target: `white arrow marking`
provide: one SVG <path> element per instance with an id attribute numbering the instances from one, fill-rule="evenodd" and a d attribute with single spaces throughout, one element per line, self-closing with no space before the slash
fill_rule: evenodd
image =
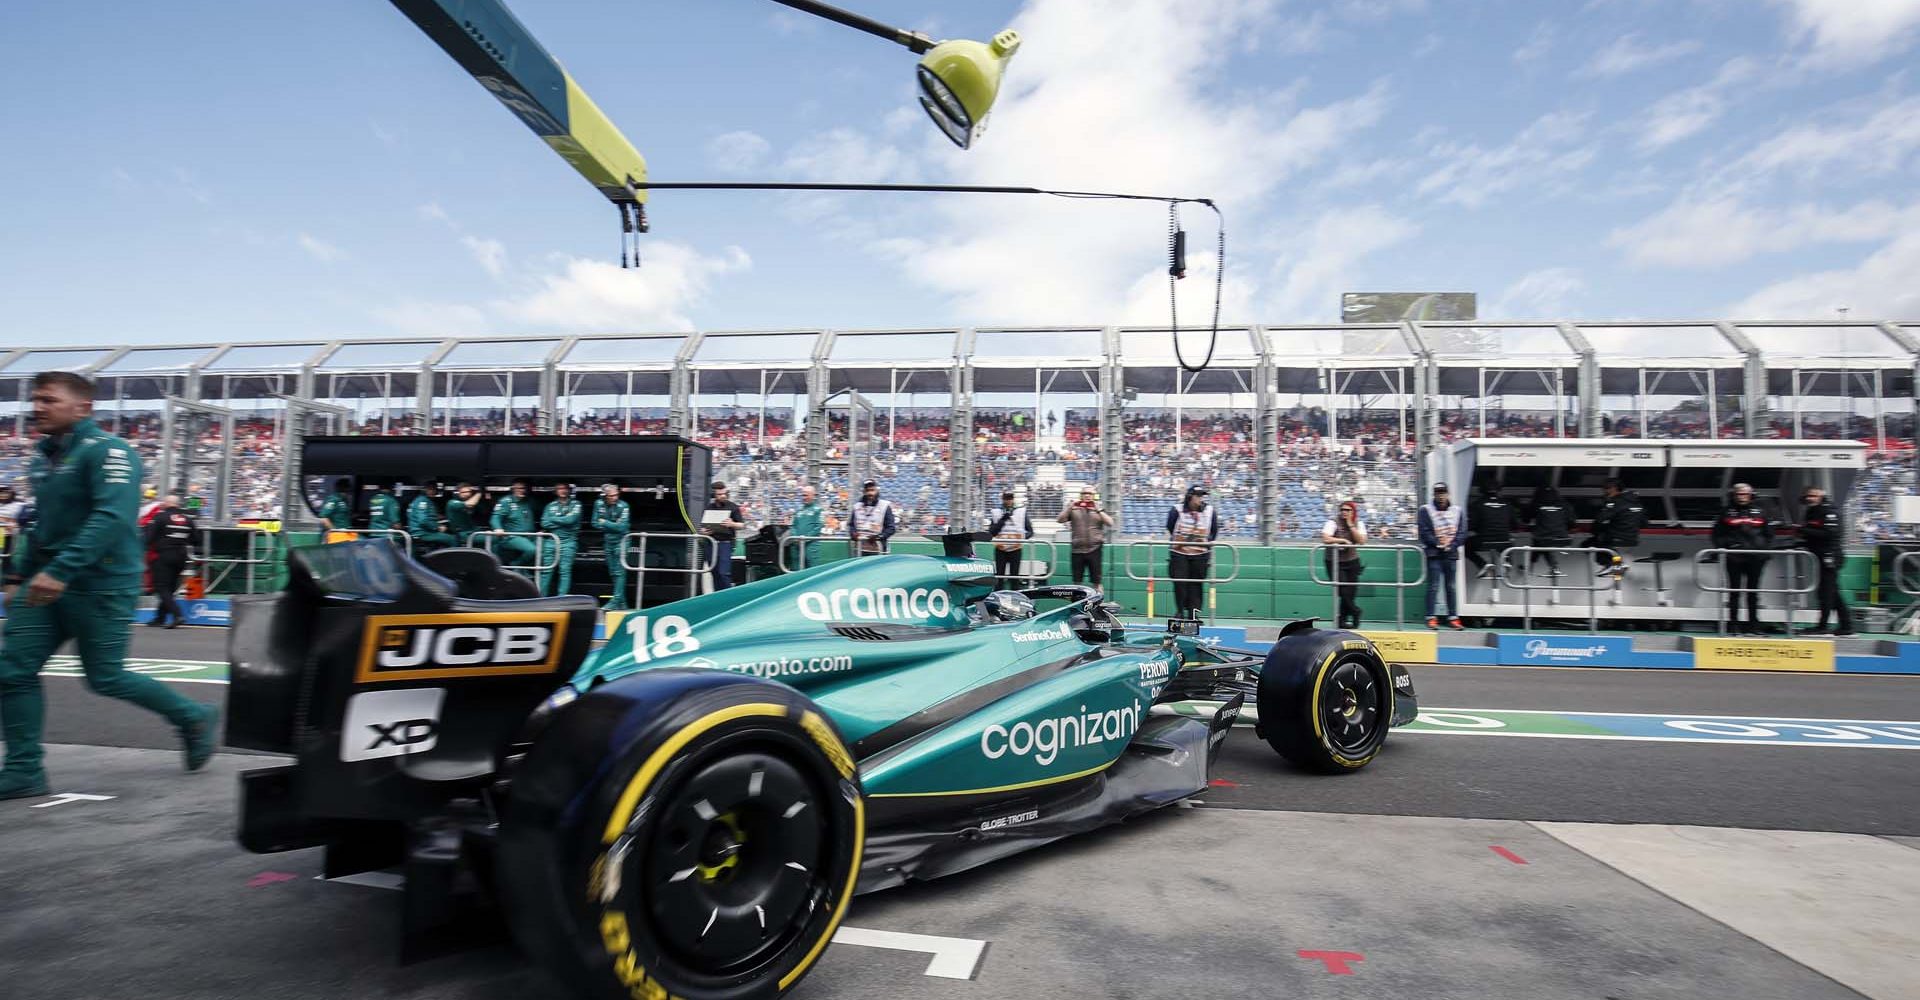
<path id="1" fill-rule="evenodd" d="M 387 890 L 401 890 L 404 886 L 406 880 L 400 872 L 393 870 L 375 870 L 328 879 L 323 876 L 315 876 L 315 880 Z"/>
<path id="2" fill-rule="evenodd" d="M 116 798 L 115 796 L 96 795 L 76 793 L 58 793 L 53 795 L 49 801 L 32 806 L 34 809 L 46 808 L 70 802 L 85 801 L 107 801 Z"/>
<path id="3" fill-rule="evenodd" d="M 967 980 L 973 978 L 987 944 L 985 941 L 858 928 L 843 925 L 835 934 L 832 942 L 839 944 L 918 952 L 934 955 L 924 974 L 931 977 Z"/>

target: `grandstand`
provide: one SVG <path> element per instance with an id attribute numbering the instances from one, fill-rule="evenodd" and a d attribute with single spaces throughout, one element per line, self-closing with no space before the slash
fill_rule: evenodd
<path id="1" fill-rule="evenodd" d="M 875 408 L 869 465 L 914 535 L 982 525 L 1004 489 L 1023 491 L 1038 518 L 1051 518 L 1083 484 L 1095 484 L 1120 513 L 1123 536 L 1158 536 L 1168 508 L 1191 482 L 1206 483 L 1225 517 L 1224 537 L 1271 544 L 1314 536 L 1338 498 L 1356 497 L 1379 538 L 1408 538 L 1421 488 L 1421 456 L 1455 438 L 1600 437 L 1849 439 L 1869 444 L 1869 468 L 1847 500 L 1855 543 L 1914 538 L 1914 527 L 1893 520 L 1891 497 L 1914 491 L 1914 377 L 1920 362 L 1920 323 L 1436 323 L 1224 328 L 1209 368 L 1191 373 L 1175 363 L 1170 332 L 1154 328 L 1085 328 L 735 332 L 35 349 L 0 352 L 0 479 L 20 479 L 30 438 L 20 417 L 32 373 L 60 367 L 83 371 L 100 380 L 99 418 L 157 466 L 167 396 L 233 409 L 233 437 L 206 436 L 194 448 L 232 453 L 230 516 L 278 518 L 289 397 L 344 408 L 335 432 L 362 434 L 678 433 L 712 446 L 716 467 L 755 523 L 784 523 L 810 479 L 842 510 L 850 500 L 844 467 L 808 470 L 807 424 L 832 395 L 853 389 Z M 830 453 L 844 456 L 852 444 L 843 412 L 826 428 Z"/>

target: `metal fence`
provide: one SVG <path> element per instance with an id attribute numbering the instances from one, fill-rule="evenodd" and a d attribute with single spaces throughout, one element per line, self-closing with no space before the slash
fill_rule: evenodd
<path id="1" fill-rule="evenodd" d="M 1394 581 L 1390 582 L 1375 582 L 1364 585 L 1393 588 L 1396 604 L 1396 625 L 1404 623 L 1404 598 L 1407 590 L 1428 583 L 1425 549 L 1421 546 L 1403 543 L 1371 543 L 1360 545 L 1333 545 L 1326 543 L 1316 543 L 1307 549 L 1309 574 L 1313 582 L 1330 588 L 1334 603 L 1334 620 L 1339 621 L 1339 587 L 1350 586 L 1357 588 L 1362 586 L 1358 573 L 1352 582 L 1329 579 L 1318 571 L 1328 562 L 1327 555 L 1337 551 L 1353 551 L 1364 555 L 1367 551 L 1393 552 Z M 1411 552 L 1417 556 L 1416 565 L 1420 574 L 1414 579 L 1406 581 L 1402 572 L 1404 564 L 1402 553 Z"/>
<path id="2" fill-rule="evenodd" d="M 1218 541 L 1202 542 L 1140 540 L 1126 543 L 1123 566 L 1128 578 L 1147 583 L 1146 610 L 1147 617 L 1154 617 L 1156 583 L 1180 584 L 1184 583 L 1201 584 L 1205 589 L 1208 622 L 1217 621 L 1217 585 L 1238 580 L 1242 563 L 1239 545 L 1233 542 Z M 1175 544 L 1185 547 L 1206 547 L 1212 552 L 1224 551 L 1232 555 L 1232 569 L 1224 576 L 1215 575 L 1218 563 L 1210 559 L 1207 576 L 1201 578 L 1177 577 L 1156 574 L 1149 568 L 1155 564 L 1153 549 L 1161 548 L 1171 549 Z M 1135 554 L 1145 550 L 1147 567 L 1136 566 Z M 1161 560 L 1158 565 L 1170 565 L 1170 558 Z"/>
<path id="3" fill-rule="evenodd" d="M 1785 613 L 1785 631 L 1790 638 L 1794 633 L 1794 613 L 1801 609 L 1799 599 L 1817 588 L 1818 563 L 1814 552 L 1802 549 L 1730 549 L 1710 548 L 1698 551 L 1694 557 L 1694 582 L 1702 592 L 1734 595 L 1719 608 L 1718 625 L 1720 634 L 1725 635 L 1736 606 L 1742 596 L 1777 594 L 1788 597 Z M 1783 588 L 1730 586 L 1727 565 L 1729 556 L 1762 559 L 1767 563 L 1758 571 L 1762 576 L 1774 565 L 1773 561 L 1784 558 L 1787 565 L 1782 570 Z M 1716 586 L 1702 579 L 1701 568 L 1717 561 L 1721 567 L 1720 585 Z M 1807 581 L 1804 586 L 1796 586 L 1794 582 L 1803 576 L 1794 571 L 1801 559 L 1813 572 L 1805 576 Z"/>
<path id="4" fill-rule="evenodd" d="M 1523 593 L 1523 616 L 1524 628 L 1531 630 L 1533 613 L 1533 591 L 1540 590 L 1556 592 L 1548 599 L 1550 606 L 1558 603 L 1557 591 L 1568 590 L 1587 593 L 1589 602 L 1589 632 L 1598 632 L 1598 593 L 1611 589 L 1618 590 L 1619 575 L 1611 573 L 1604 577 L 1576 576 L 1577 583 L 1551 582 L 1561 577 L 1557 555 L 1564 554 L 1591 556 L 1607 554 L 1610 563 L 1620 558 L 1619 551 L 1605 547 L 1540 546 L 1509 546 L 1502 550 L 1497 562 L 1499 579 Z M 1551 569 L 1548 584 L 1532 583 L 1533 566 L 1542 554 L 1547 557 Z M 1527 557 L 1525 566 L 1516 577 L 1507 572 L 1513 553 L 1524 553 Z M 1590 558 L 1575 561 L 1584 566 L 1591 562 Z"/>

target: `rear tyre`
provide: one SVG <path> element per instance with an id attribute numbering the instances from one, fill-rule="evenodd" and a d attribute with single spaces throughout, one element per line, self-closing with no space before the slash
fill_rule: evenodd
<path id="1" fill-rule="evenodd" d="M 779 996 L 798 983 L 821 955 L 839 925 L 858 878 L 864 838 L 864 804 L 852 760 L 830 722 L 809 700 L 789 687 L 718 672 L 661 670 L 644 673 L 599 687 L 558 712 L 514 773 L 501 828 L 498 874 L 504 904 L 521 946 L 576 991 L 589 997 L 733 1000 Z"/>
<path id="2" fill-rule="evenodd" d="M 1259 733 L 1281 756 L 1302 767 L 1324 773 L 1351 773 L 1367 765 L 1383 746 L 1393 714 L 1393 691 L 1387 667 L 1368 641 L 1350 631 L 1312 630 L 1285 636 L 1272 648 L 1262 669 L 1258 687 Z"/>

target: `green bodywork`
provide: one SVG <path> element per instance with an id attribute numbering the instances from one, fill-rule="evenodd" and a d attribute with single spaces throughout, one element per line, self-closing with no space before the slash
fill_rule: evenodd
<path id="1" fill-rule="evenodd" d="M 979 795 L 1067 781 L 1106 768 L 1118 759 L 1160 692 L 1185 661 L 1213 659 L 1196 640 L 1143 632 L 1089 643 L 1072 624 L 1089 611 L 1084 601 L 1062 604 L 1020 622 L 987 621 L 970 607 L 993 591 L 992 565 L 978 560 L 918 555 L 892 555 L 839 562 L 633 613 L 571 680 L 575 691 L 651 668 L 688 667 L 725 670 L 774 680 L 801 690 L 828 712 L 861 761 L 863 787 L 874 797 Z M 877 740 L 878 753 L 862 744 L 911 717 L 938 721 L 904 741 Z"/>

